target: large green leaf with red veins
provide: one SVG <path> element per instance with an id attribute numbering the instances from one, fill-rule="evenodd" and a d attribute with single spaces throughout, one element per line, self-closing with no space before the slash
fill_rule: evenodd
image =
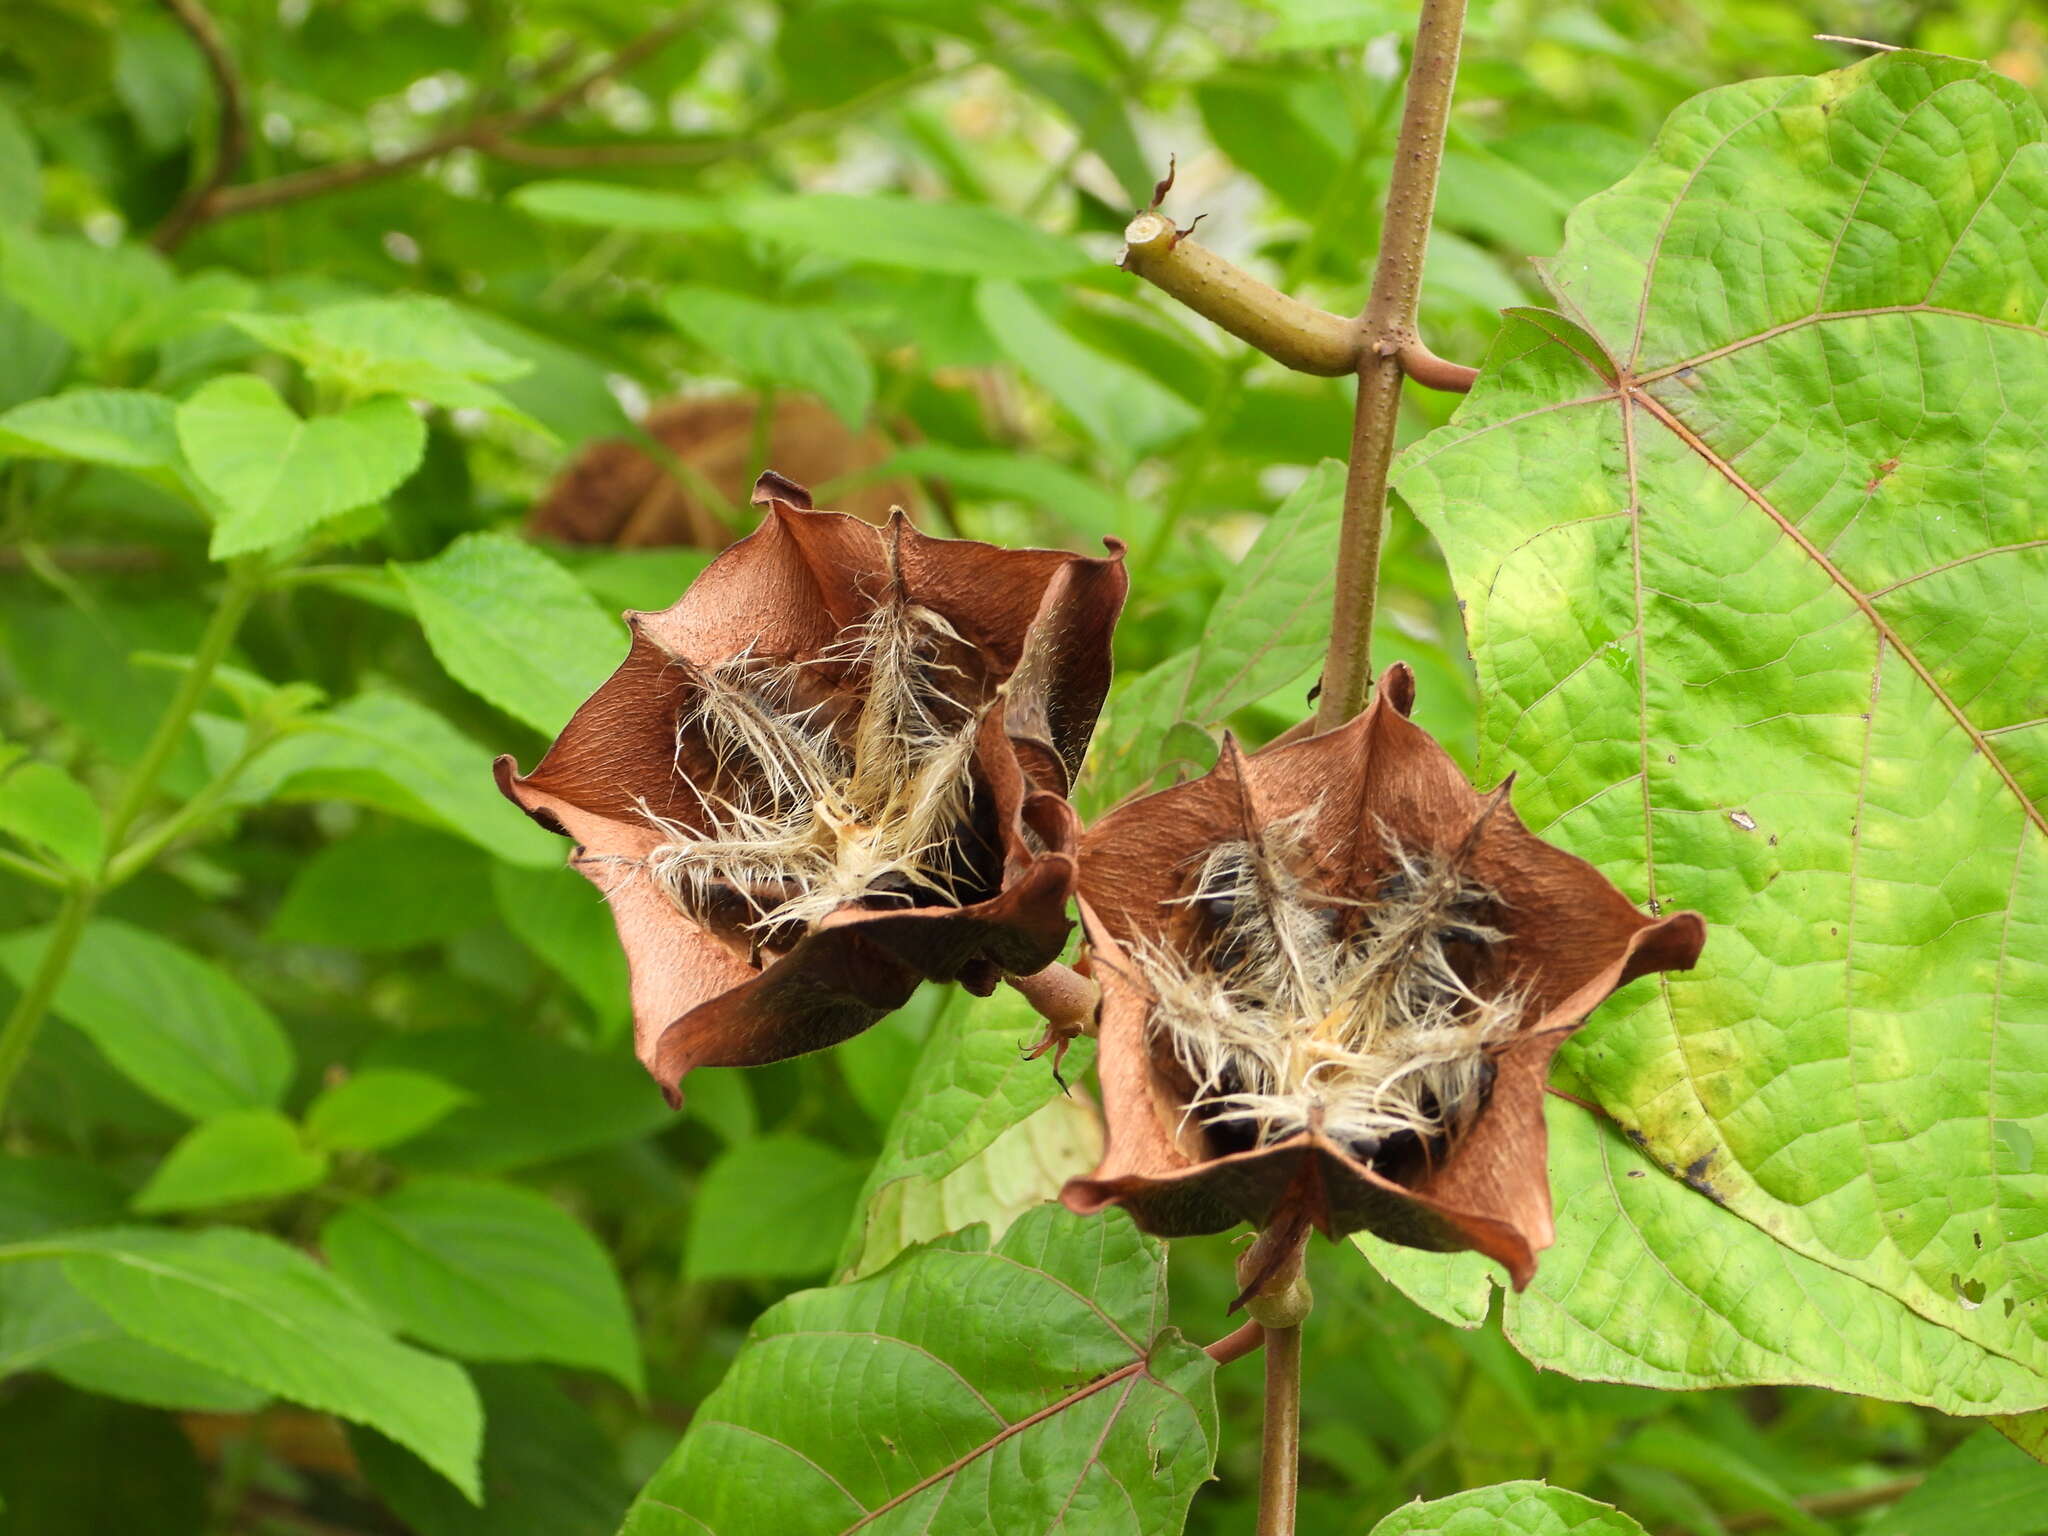
<path id="1" fill-rule="evenodd" d="M 2048 1381 L 2048 471 L 2048 156 L 2041 115 L 2018 87 L 1974 63 L 1899 52 L 1826 77 L 1761 80 L 1701 95 L 1674 114 L 1644 165 L 1571 216 L 1563 252 L 1542 269 L 1560 311 L 1513 313 L 1461 411 L 1406 455 L 1397 483 L 1449 556 L 1487 700 L 1481 744 L 1488 777 L 1518 773 L 1513 799 L 1526 820 L 1653 905 L 1697 907 L 1712 926 L 1699 969 L 1628 989 L 1576 1041 L 1565 1064 L 1717 1220 L 1668 1221 L 1600 1251 L 1555 1252 L 1543 1262 L 1601 1281 L 1660 1259 L 1659 1238 L 1740 1249 L 1743 1222 L 1899 1310 L 1900 1330 L 1946 1329 L 1993 1361 Z M 1773 1348 L 1826 1327 L 1792 1266 L 1732 1305 L 1750 1342 Z M 1568 1337 L 1629 1327 L 1621 1312 L 1592 1312 Z"/>
<path id="2" fill-rule="evenodd" d="M 1166 1325 L 1165 1250 L 1118 1212 L 1083 1219 L 1048 1204 L 1023 1217 L 994 1244 L 980 1226 L 909 1253 L 862 1281 L 792 1295 L 761 1316 L 725 1379 L 697 1410 L 682 1441 L 630 1510 L 621 1536 L 995 1536 L 1152 1536 L 1181 1529 L 1190 1501 L 1213 1467 L 1216 1432 L 1211 1358 Z"/>

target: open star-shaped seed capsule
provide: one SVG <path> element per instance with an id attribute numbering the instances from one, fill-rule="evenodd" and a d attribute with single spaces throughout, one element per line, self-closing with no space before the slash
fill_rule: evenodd
<path id="1" fill-rule="evenodd" d="M 1369 708 L 1339 729 L 1244 756 L 1229 741 L 1212 773 L 1117 808 L 1081 841 L 1081 910 L 1103 996 L 1098 1060 L 1110 1136 L 1102 1167 L 1065 1187 L 1064 1203 L 1082 1213 L 1122 1204 L 1144 1229 L 1165 1237 L 1217 1232 L 1246 1220 L 1264 1229 L 1310 1225 L 1332 1238 L 1360 1229 L 1420 1249 L 1476 1249 L 1502 1263 L 1520 1288 L 1553 1238 L 1542 1100 L 1552 1054 L 1611 991 L 1646 972 L 1691 967 L 1705 938 L 1696 913 L 1648 918 L 1589 864 L 1527 832 L 1501 789 L 1482 797 L 1433 738 L 1409 720 L 1414 676 L 1401 665 L 1388 669 Z"/>
<path id="2" fill-rule="evenodd" d="M 1025 975 L 1053 963 L 1068 936 L 1078 823 L 1066 799 L 1110 681 L 1110 638 L 1127 586 L 1119 545 L 1105 559 L 924 536 L 900 513 L 884 528 L 812 508 L 803 489 L 769 474 L 755 490 L 762 526 L 720 554 L 669 610 L 626 615 L 633 639 L 626 661 L 576 713 L 531 775 L 499 759 L 500 788 L 541 824 L 576 840 L 570 862 L 606 894 L 630 965 L 638 1054 L 669 1094 L 694 1067 L 769 1063 L 847 1039 L 905 1001 L 922 978 L 954 981 L 985 995 L 1005 972 Z"/>

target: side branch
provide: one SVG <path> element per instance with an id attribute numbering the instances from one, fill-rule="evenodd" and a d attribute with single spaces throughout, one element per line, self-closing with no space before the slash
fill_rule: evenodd
<path id="1" fill-rule="evenodd" d="M 1150 282 L 1197 313 L 1286 366 L 1313 375 L 1333 377 L 1354 373 L 1359 363 L 1362 335 L 1359 324 L 1289 297 L 1191 239 L 1155 210 L 1139 214 L 1127 227 L 1120 265 Z"/>
<path id="2" fill-rule="evenodd" d="M 679 10 L 559 90 L 531 106 L 509 113 L 482 117 L 435 136 L 407 151 L 381 159 L 365 159 L 328 165 L 236 187 L 215 183 L 194 201 L 188 217 L 171 234 L 176 214 L 153 239 L 167 249 L 198 225 L 399 175 L 456 149 L 471 148 L 489 152 L 503 139 L 555 118 L 582 103 L 597 87 L 646 61 L 697 20 L 697 7 Z M 195 0 L 165 0 L 172 5 L 191 5 Z"/>
<path id="3" fill-rule="evenodd" d="M 204 180 L 192 187 L 151 235 L 151 242 L 160 250 L 172 250 L 206 217 L 205 208 L 238 171 L 246 151 L 246 118 L 239 74 L 214 19 L 199 0 L 161 0 L 201 53 L 214 88 L 218 121 L 215 151 Z"/>

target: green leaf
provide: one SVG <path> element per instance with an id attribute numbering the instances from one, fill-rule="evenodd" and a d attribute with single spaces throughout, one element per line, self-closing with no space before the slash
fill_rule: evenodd
<path id="1" fill-rule="evenodd" d="M 1979 1429 L 1940 1462 L 1920 1487 L 1907 1494 L 1864 1530 L 1864 1536 L 2037 1536 L 2048 1504 L 2048 1468 L 1991 1428 Z"/>
<path id="2" fill-rule="evenodd" d="M 47 1372 L 83 1390 L 156 1407 L 209 1412 L 250 1412 L 265 1400 L 265 1393 L 128 1336 L 68 1281 L 57 1263 L 0 1265 L 0 1380 L 30 1370 Z M 90 1164 L 51 1157 L 0 1157 L 0 1242 L 15 1242 L 51 1233 L 119 1223 L 124 1217 L 127 1194 L 117 1182 Z"/>
<path id="3" fill-rule="evenodd" d="M 644 1384 L 631 1315 L 610 1259 L 588 1232 L 551 1200 L 536 1192 L 505 1183 L 440 1177 L 414 1179 L 388 1195 L 349 1204 L 324 1225 L 321 1244 L 336 1272 L 404 1331 L 435 1348 L 464 1358 L 498 1361 L 547 1361 L 604 1371 L 637 1394 Z"/>
<path id="4" fill-rule="evenodd" d="M 971 1235 L 913 1253 L 862 1282 L 793 1295 L 759 1318 L 728 1376 L 698 1410 L 681 1444 L 639 1496 L 622 1536 L 738 1536 L 748 1532 L 983 1531 L 997 1510 L 1005 1536 L 1084 1530 L 1091 1536 L 1147 1536 L 1180 1529 L 1193 1493 L 1209 1476 L 1214 1454 L 1213 1362 L 1161 1322 L 1165 1309 L 1164 1247 L 1138 1234 L 1121 1212 L 1085 1219 L 1048 1207 L 1023 1217 L 995 1247 Z"/>
<path id="5" fill-rule="evenodd" d="M 1166 750 L 1176 745 L 1169 733 L 1182 722 L 1204 731 L 1316 667 L 1327 645 L 1337 529 L 1341 516 L 1345 470 L 1340 461 L 1323 460 L 1268 520 L 1251 548 L 1231 571 L 1205 623 L 1199 645 L 1150 669 L 1117 694 L 1090 752 L 1088 794 L 1094 804 L 1107 805 L 1168 775 L 1177 762 L 1197 773 L 1213 764 L 1214 746 L 1201 737 L 1182 737 L 1181 758 Z"/>
<path id="6" fill-rule="evenodd" d="M 329 518 L 382 500 L 419 465 L 425 446 L 425 426 L 405 401 L 385 396 L 308 420 L 294 413 L 263 378 L 239 373 L 210 381 L 177 409 L 176 426 L 179 443 L 197 478 L 225 504 L 210 545 L 215 560 L 275 547 L 304 535 Z"/>
<path id="7" fill-rule="evenodd" d="M 621 1036 L 630 1023 L 629 975 L 613 919 L 602 894 L 587 879 L 563 866 L 550 870 L 523 868 L 500 862 L 492 866 L 492 884 L 499 916 L 523 943 L 576 989 L 600 1021 L 605 1039 Z"/>
<path id="8" fill-rule="evenodd" d="M 350 800 L 460 835 L 502 860 L 528 867 L 553 867 L 564 858 L 564 843 L 534 824 L 500 795 L 492 779 L 492 754 L 439 715 L 405 695 L 389 691 L 369 692 L 307 719 L 304 726 L 265 753 L 246 776 L 241 791 L 252 800 Z"/>
<path id="9" fill-rule="evenodd" d="M 482 1468 L 485 1501 L 480 1507 L 469 1504 L 411 1453 L 371 1430 L 351 1429 L 349 1439 L 366 1479 L 416 1536 L 612 1536 L 632 1496 L 604 1427 L 553 1383 L 546 1371 L 532 1367 L 482 1366 L 472 1371 L 483 1402 L 486 1423 Z"/>
<path id="10" fill-rule="evenodd" d="M 1685 1171 L 1662 1168 L 1614 1124 L 1559 1099 L 1548 1115 L 1557 1236 L 1526 1292 L 1502 1294 L 1506 1337 L 1533 1362 L 1573 1376 L 1678 1391 L 1748 1384 L 1816 1385 L 1877 1398 L 1921 1403 L 1954 1414 L 2016 1413 L 2048 1403 L 2048 1383 L 2018 1362 L 1980 1348 L 1837 1267 L 1811 1260 L 1730 1214 L 1687 1182 Z M 1466 1327 L 1484 1319 L 1498 1270 L 1474 1254 L 1439 1255 L 1361 1242 L 1379 1270 L 1429 1311 Z"/>
<path id="11" fill-rule="evenodd" d="M 54 1011 L 86 1034 L 111 1063 L 143 1091 L 197 1120 L 232 1110 L 274 1107 L 281 1099 L 293 1067 L 290 1042 L 270 1012 L 225 972 L 163 938 L 113 918 L 89 923 L 54 998 Z M 47 944 L 48 930 L 37 930 L 0 939 L 0 967 L 24 986 Z"/>
<path id="12" fill-rule="evenodd" d="M 229 1227 L 194 1232 L 133 1228 L 61 1235 L 0 1251 L 0 1260 L 60 1256 L 67 1278 L 134 1336 L 284 1398 L 373 1427 L 410 1448 L 474 1499 L 482 1425 L 475 1391 L 459 1367 L 396 1342 L 375 1324 L 352 1292 L 304 1254 L 268 1236 Z"/>
<path id="13" fill-rule="evenodd" d="M 600 182 L 557 180 L 528 183 L 510 195 L 512 205 L 535 217 L 551 222 L 601 229 L 661 233 L 695 234 L 718 230 L 729 224 L 725 209 L 714 200 L 689 195 Z"/>
<path id="14" fill-rule="evenodd" d="M 275 1110 L 257 1109 L 224 1112 L 199 1123 L 174 1145 L 133 1200 L 132 1209 L 147 1214 L 193 1210 L 274 1198 L 306 1189 L 322 1181 L 328 1168 L 325 1154 L 305 1147 L 296 1124 Z"/>
<path id="15" fill-rule="evenodd" d="M 1427 1503 L 1418 1500 L 1392 1513 L 1373 1527 L 1372 1536 L 1536 1536 L 1642 1536 L 1643 1526 L 1620 1511 L 1576 1493 L 1535 1481 L 1519 1481 L 1470 1490 Z"/>
<path id="16" fill-rule="evenodd" d="M 2048 275 L 2031 255 L 2048 213 L 2048 134 L 2026 94 L 1980 65 L 1902 51 L 1820 78 L 1763 80 L 1708 93 L 1676 112 L 1641 169 L 1578 209 L 1545 280 L 1576 319 L 1533 311 L 1513 316 L 1458 416 L 1403 458 L 1398 486 L 1449 555 L 1485 697 L 1482 779 L 1517 771 L 1516 806 L 1531 828 L 1588 857 L 1630 894 L 1703 911 L 1712 935 L 1698 970 L 1628 994 L 1576 1042 L 1568 1059 L 1603 1105 L 1702 1190 L 1683 1228 L 1711 1252 L 1767 1233 L 1853 1295 L 1897 1340 L 1866 1360 L 1802 1339 L 1801 1379 L 1932 1402 L 2048 1402 L 2048 1159 L 2024 1168 L 2001 1124 L 2048 1139 L 2048 738 L 2029 655 L 2048 593 L 2036 468 L 2047 455 Z M 1786 1320 L 1749 1302 L 1738 1315 L 1773 1341 Z M 1715 1379 L 1716 1357 L 1670 1352 L 1690 1379 Z M 1729 1370 L 1756 1372 L 1756 1356 L 1730 1341 Z M 1603 1326 L 1632 1333 L 1643 1305 Z M 1685 1264 L 1660 1233 L 1652 1253 Z"/>
<path id="17" fill-rule="evenodd" d="M 88 791 L 54 763 L 30 759 L 10 768 L 0 768 L 0 829 L 53 854 L 81 875 L 96 872 L 104 851 L 104 831 L 99 808 Z"/>
<path id="18" fill-rule="evenodd" d="M 939 477 L 955 488 L 993 499 L 1016 500 L 1055 518 L 1063 525 L 1095 533 L 1117 533 L 1126 515 L 1125 503 L 1089 478 L 1048 459 L 1032 455 L 931 443 L 902 449 L 876 470 L 877 476 L 905 474 Z"/>
<path id="19" fill-rule="evenodd" d="M 83 354 L 113 354 L 125 347 L 121 333 L 142 323 L 176 290 L 176 279 L 166 259 L 144 245 L 126 244 L 104 247 L 78 237 L 37 235 L 26 230 L 0 227 L 0 288 L 25 309 L 68 339 Z"/>
<path id="20" fill-rule="evenodd" d="M 1043 1033 L 1043 1022 L 1013 990 L 1004 987 L 986 999 L 955 998 L 930 1031 L 860 1196 L 859 1218 L 849 1230 L 837 1264 L 842 1271 L 879 1263 L 907 1209 L 929 1209 L 936 1189 L 1061 1093 L 1048 1059 L 1026 1060 L 1023 1051 Z M 1075 1040 L 1061 1071 L 1073 1082 L 1085 1074 L 1093 1058 L 1093 1041 Z M 1000 1205 L 980 1219 L 999 1217 Z M 965 1193 L 966 1184 L 953 1187 L 955 1196 Z"/>
<path id="21" fill-rule="evenodd" d="M 1047 99 L 1070 121 L 1083 145 L 1101 158 L 1133 205 L 1143 202 L 1158 178 L 1160 168 L 1152 163 L 1140 144 L 1127 104 L 1131 98 L 1121 82 L 1112 83 L 1059 56 L 1001 60 L 1021 82 Z"/>
<path id="22" fill-rule="evenodd" d="M 823 1274 L 831 1266 L 842 1233 L 853 1213 L 868 1168 L 865 1161 L 798 1135 L 782 1134 L 743 1141 L 726 1149 L 706 1172 L 694 1198 L 683 1254 L 683 1274 L 690 1281 L 736 1278 L 804 1278 Z"/>
<path id="23" fill-rule="evenodd" d="M 598 1054 L 517 1031 L 502 1023 L 486 1028 L 433 1030 L 379 1041 L 361 1059 L 362 1069 L 408 1069 L 437 1077 L 465 1091 L 474 1099 L 398 1149 L 396 1159 L 408 1166 L 433 1171 L 499 1172 L 643 1137 L 671 1123 L 673 1117 L 651 1080 L 630 1054 Z"/>
<path id="24" fill-rule="evenodd" d="M 348 302 L 319 308 L 303 315 L 235 314 L 229 317 L 236 326 L 271 349 L 298 360 L 313 382 L 330 385 L 351 401 L 392 393 L 446 407 L 490 410 L 528 420 L 505 397 L 486 383 L 514 379 L 530 371 L 532 364 L 488 342 L 469 327 L 454 306 L 433 297 L 409 296 Z"/>
<path id="25" fill-rule="evenodd" d="M 1091 437 L 1123 463 L 1130 464 L 1148 450 L 1189 431 L 1200 419 L 1194 407 L 1127 363 L 1089 347 L 1057 324 L 1023 288 L 1009 281 L 984 281 L 977 287 L 977 312 L 1008 356 L 1024 374 L 1045 389 Z"/>
<path id="26" fill-rule="evenodd" d="M 729 216 L 745 231 L 791 249 L 918 271 L 1021 280 L 1062 278 L 1093 264 L 1083 250 L 997 208 L 884 195 L 815 194 L 759 196 L 733 206 Z"/>
<path id="27" fill-rule="evenodd" d="M 861 343 L 844 325 L 823 311 L 782 306 L 739 293 L 693 284 L 670 289 L 664 300 L 665 312 L 676 327 L 752 384 L 791 386 L 817 394 L 854 430 L 863 427 L 874 392 L 873 368 Z"/>
<path id="28" fill-rule="evenodd" d="M 169 468 L 179 463 L 180 453 L 174 422 L 176 404 L 167 397 L 135 389 L 76 389 L 63 394 L 25 402 L 0 415 L 0 452 L 30 457 L 48 457 L 140 470 Z"/>
<path id="29" fill-rule="evenodd" d="M 378 1151 L 418 1136 L 471 1100 L 471 1095 L 429 1074 L 400 1069 L 372 1069 L 355 1073 L 323 1091 L 305 1113 L 305 1136 L 315 1145 L 341 1151 Z"/>
<path id="30" fill-rule="evenodd" d="M 373 952 L 406 950 L 435 943 L 486 923 L 491 915 L 488 881 L 493 862 L 470 845 L 428 830 L 402 828 L 375 830 L 323 845 L 297 872 L 266 933 L 272 942 L 320 944 Z"/>
<path id="31" fill-rule="evenodd" d="M 59 1264 L 0 1265 L 0 1380 L 27 1371 L 45 1372 L 83 1391 L 166 1410 L 217 1413 L 253 1413 L 268 1401 L 269 1393 L 130 1336 L 70 1282 Z"/>
<path id="32" fill-rule="evenodd" d="M 453 678 L 500 709 L 552 736 L 573 712 L 616 668 L 626 649 L 619 622 L 605 615 L 577 578 L 530 544 L 500 532 L 465 533 L 431 560 L 393 566 L 437 658 Z"/>
<path id="33" fill-rule="evenodd" d="M 861 1244 L 842 1278 L 859 1278 L 880 1269 L 902 1251 L 978 1223 L 999 1237 L 1026 1212 L 1056 1197 L 1068 1179 L 1088 1174 L 1099 1163 L 1104 1145 L 1100 1112 L 1078 1097 L 1061 1095 L 1040 1106 L 966 1161 L 941 1176 L 902 1175 L 879 1185 L 860 1213 L 860 1221 L 849 1240 Z"/>

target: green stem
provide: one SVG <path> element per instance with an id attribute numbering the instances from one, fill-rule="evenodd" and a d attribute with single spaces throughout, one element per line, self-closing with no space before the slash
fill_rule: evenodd
<path id="1" fill-rule="evenodd" d="M 239 566 L 231 570 L 227 587 L 203 634 L 178 689 L 124 785 L 108 817 L 105 838 L 110 864 L 117 855 L 121 841 L 156 789 L 159 778 L 182 741 L 190 719 L 211 686 L 214 671 L 225 658 L 262 583 L 260 567 Z"/>
<path id="2" fill-rule="evenodd" d="M 39 861 L 6 849 L 0 849 L 0 869 L 30 880 L 53 888 L 62 889 L 69 883 L 66 876 Z"/>
<path id="3" fill-rule="evenodd" d="M 61 983 L 98 898 L 97 890 L 82 884 L 69 890 L 36 968 L 0 1030 L 0 1123 L 4 1123 L 6 1101 L 33 1047 L 49 1007 Z"/>
<path id="4" fill-rule="evenodd" d="M 207 625 L 190 666 L 108 816 L 104 838 L 109 852 L 97 878 L 69 888 L 39 962 L 0 1029 L 0 1124 L 13 1087 L 32 1050 L 51 1005 L 100 898 L 114 883 L 117 866 L 130 875 L 142 866 L 123 858 L 122 840 L 154 792 L 159 778 L 182 740 L 190 719 L 211 685 L 214 672 L 225 657 L 263 580 L 262 568 L 252 563 L 233 567 L 223 595 Z"/>
<path id="5" fill-rule="evenodd" d="M 100 883 L 102 892 L 117 888 L 149 866 L 165 849 L 210 816 L 256 753 L 272 739 L 268 734 L 259 739 L 252 736 L 227 769 L 210 781 L 202 790 L 108 861 Z"/>

